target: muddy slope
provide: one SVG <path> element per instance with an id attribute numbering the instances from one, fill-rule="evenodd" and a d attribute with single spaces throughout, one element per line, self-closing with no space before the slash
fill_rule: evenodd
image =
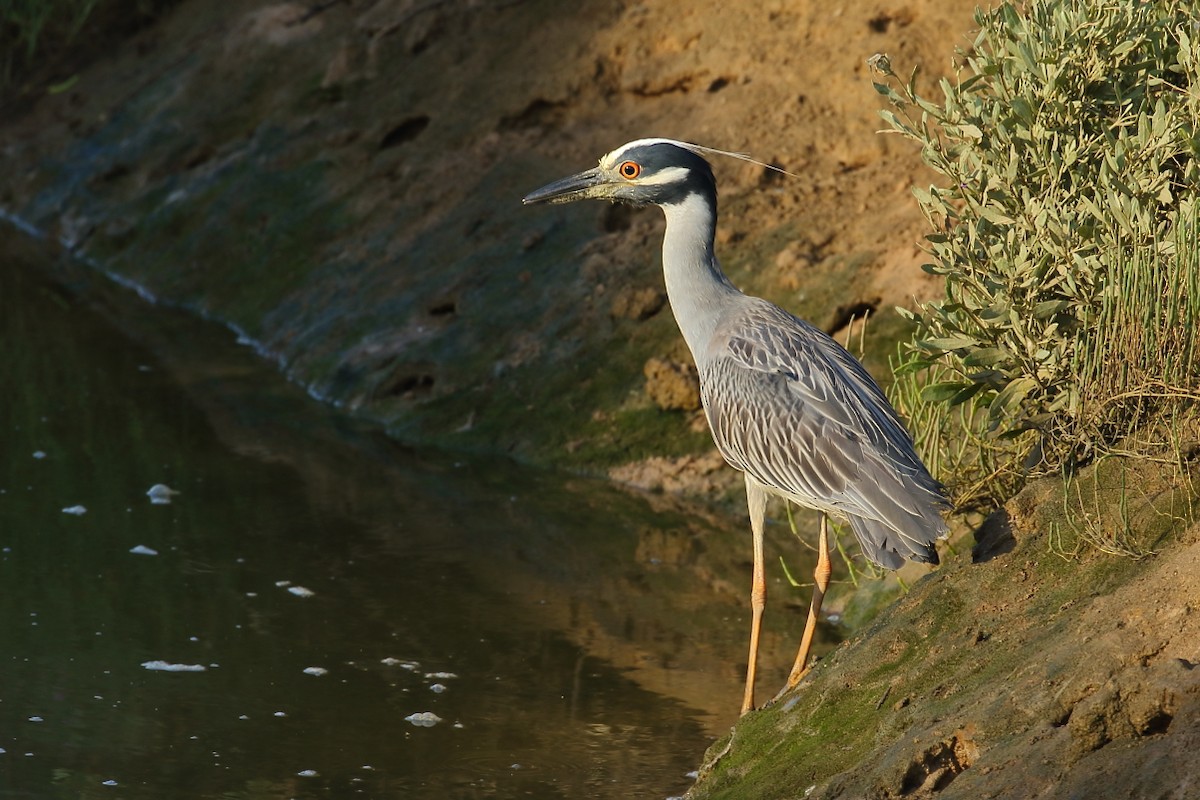
<path id="1" fill-rule="evenodd" d="M 1077 523 L 1064 512 L 1061 482 L 1049 480 L 1026 489 L 986 526 L 974 554 L 955 553 L 851 641 L 820 662 L 804 683 L 771 707 L 748 716 L 710 750 L 703 776 L 688 798 L 1007 798 L 1163 799 L 1180 800 L 1197 796 L 1200 774 L 1200 527 L 1188 526 L 1196 511 L 1175 497 L 1157 468 L 1140 467 L 1145 493 L 1128 507 L 1137 530 L 1157 541 L 1160 553 L 1138 562 L 1079 547 Z M 1089 469 L 1082 481 L 1097 478 Z"/>
<path id="2" fill-rule="evenodd" d="M 385 421 L 400 438 L 597 470 L 712 452 L 694 411 L 661 409 L 656 385 L 677 372 L 687 357 L 664 302 L 658 264 L 660 214 L 595 204 L 523 209 L 519 197 L 546 181 L 591 165 L 600 154 L 631 139 L 653 134 L 751 152 L 798 175 L 791 179 L 734 161 L 717 165 L 724 207 L 719 249 L 735 280 L 834 330 L 853 314 L 875 309 L 873 364 L 879 373 L 900 324 L 890 308 L 939 288 L 923 279 L 917 245 L 924 225 L 907 187 L 925 177 L 913 147 L 882 134 L 865 58 L 888 51 L 898 69 L 942 73 L 970 28 L 973 2 L 907 2 L 830 8 L 814 0 L 742 5 L 714 2 L 478 2 L 206 3 L 184 0 L 164 17 L 80 68 L 69 91 L 51 94 L 45 87 L 72 76 L 49 71 L 2 115 L 6 169 L 0 172 L 0 208 L 62 241 L 162 302 L 180 304 L 233 325 L 314 394 Z M 660 487 L 679 461 L 625 472 L 629 480 Z M 652 358 L 668 366 L 645 377 Z"/>

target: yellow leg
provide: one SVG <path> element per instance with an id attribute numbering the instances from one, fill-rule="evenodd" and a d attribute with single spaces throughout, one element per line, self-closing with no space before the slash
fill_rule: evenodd
<path id="1" fill-rule="evenodd" d="M 787 689 L 795 687 L 808 671 L 808 663 L 814 634 L 824 596 L 828 587 L 832 570 L 827 539 L 828 517 L 822 514 L 818 550 L 818 559 L 814 572 L 814 591 L 806 625 L 798 653 L 787 682 Z"/>
<path id="2" fill-rule="evenodd" d="M 752 618 L 746 682 L 741 713 L 745 714 L 754 708 L 754 693 L 761 622 L 766 600 L 766 588 L 763 543 L 764 520 L 767 493 L 747 476 L 746 481 L 748 507 L 751 524 L 753 541 L 753 571 L 751 597 Z"/>

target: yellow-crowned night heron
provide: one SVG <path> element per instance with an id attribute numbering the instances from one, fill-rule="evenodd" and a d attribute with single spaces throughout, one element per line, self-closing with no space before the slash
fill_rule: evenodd
<path id="1" fill-rule="evenodd" d="M 825 333 L 766 300 L 742 294 L 723 273 L 713 249 L 718 195 L 712 169 L 701 153 L 722 152 L 668 139 L 641 139 L 625 145 L 602 157 L 597 167 L 547 185 L 524 198 L 524 203 L 563 202 L 591 198 L 662 207 L 667 221 L 663 247 L 663 268 L 670 305 L 699 371 L 702 402 L 717 447 L 731 465 L 744 473 L 753 538 L 752 626 L 743 713 L 753 708 L 758 639 L 766 592 L 763 559 L 763 528 L 766 499 L 773 494 L 814 510 L 846 516 L 867 559 L 892 570 L 909 560 L 937 564 L 934 542 L 947 531 L 940 513 L 946 502 L 940 485 L 928 474 L 894 409 L 861 363 Z M 806 671 L 811 639 L 830 573 L 825 519 L 822 515 L 814 595 L 806 629 L 787 687 L 795 686 Z"/>

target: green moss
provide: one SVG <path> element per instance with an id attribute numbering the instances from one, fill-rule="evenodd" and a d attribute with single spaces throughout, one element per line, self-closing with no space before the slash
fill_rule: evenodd
<path id="1" fill-rule="evenodd" d="M 170 184 L 159 186 L 138 199 L 128 211 L 140 220 L 134 236 L 112 240 L 98 239 L 89 244 L 90 253 L 154 292 L 206 313 L 218 309 L 220 317 L 257 336 L 264 330 L 264 316 L 322 265 L 326 244 L 335 238 L 345 216 L 338 207 L 329 205 L 322 192 L 324 169 L 318 161 L 283 171 L 263 172 L 253 164 L 241 161 L 219 173 L 193 194 L 179 201 L 171 197 Z"/>
<path id="2" fill-rule="evenodd" d="M 502 450 L 534 462 L 600 472 L 611 466 L 653 456 L 676 456 L 703 451 L 712 445 L 706 430 L 694 431 L 689 415 L 657 409 L 643 393 L 642 366 L 650 356 L 664 351 L 679 334 L 665 314 L 663 319 L 640 324 L 626 323 L 627 334 L 614 337 L 608 347 L 593 349 L 580 344 L 569 359 L 553 361 L 549 357 L 506 371 L 485 392 L 472 387 L 414 406 L 398 405 L 401 414 L 392 424 L 392 431 L 402 438 L 437 436 L 458 428 L 452 442 L 467 449 Z"/>

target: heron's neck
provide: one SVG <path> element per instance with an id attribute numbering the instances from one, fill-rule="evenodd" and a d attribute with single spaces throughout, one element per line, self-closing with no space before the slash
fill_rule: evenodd
<path id="1" fill-rule="evenodd" d="M 713 251 L 716 217 L 715 198 L 693 193 L 681 202 L 662 206 L 667 220 L 663 246 L 663 265 L 666 289 L 671 307 L 679 327 L 695 359 L 699 362 L 720 319 L 721 311 L 729 307 L 729 296 L 740 294 L 722 271 Z"/>

